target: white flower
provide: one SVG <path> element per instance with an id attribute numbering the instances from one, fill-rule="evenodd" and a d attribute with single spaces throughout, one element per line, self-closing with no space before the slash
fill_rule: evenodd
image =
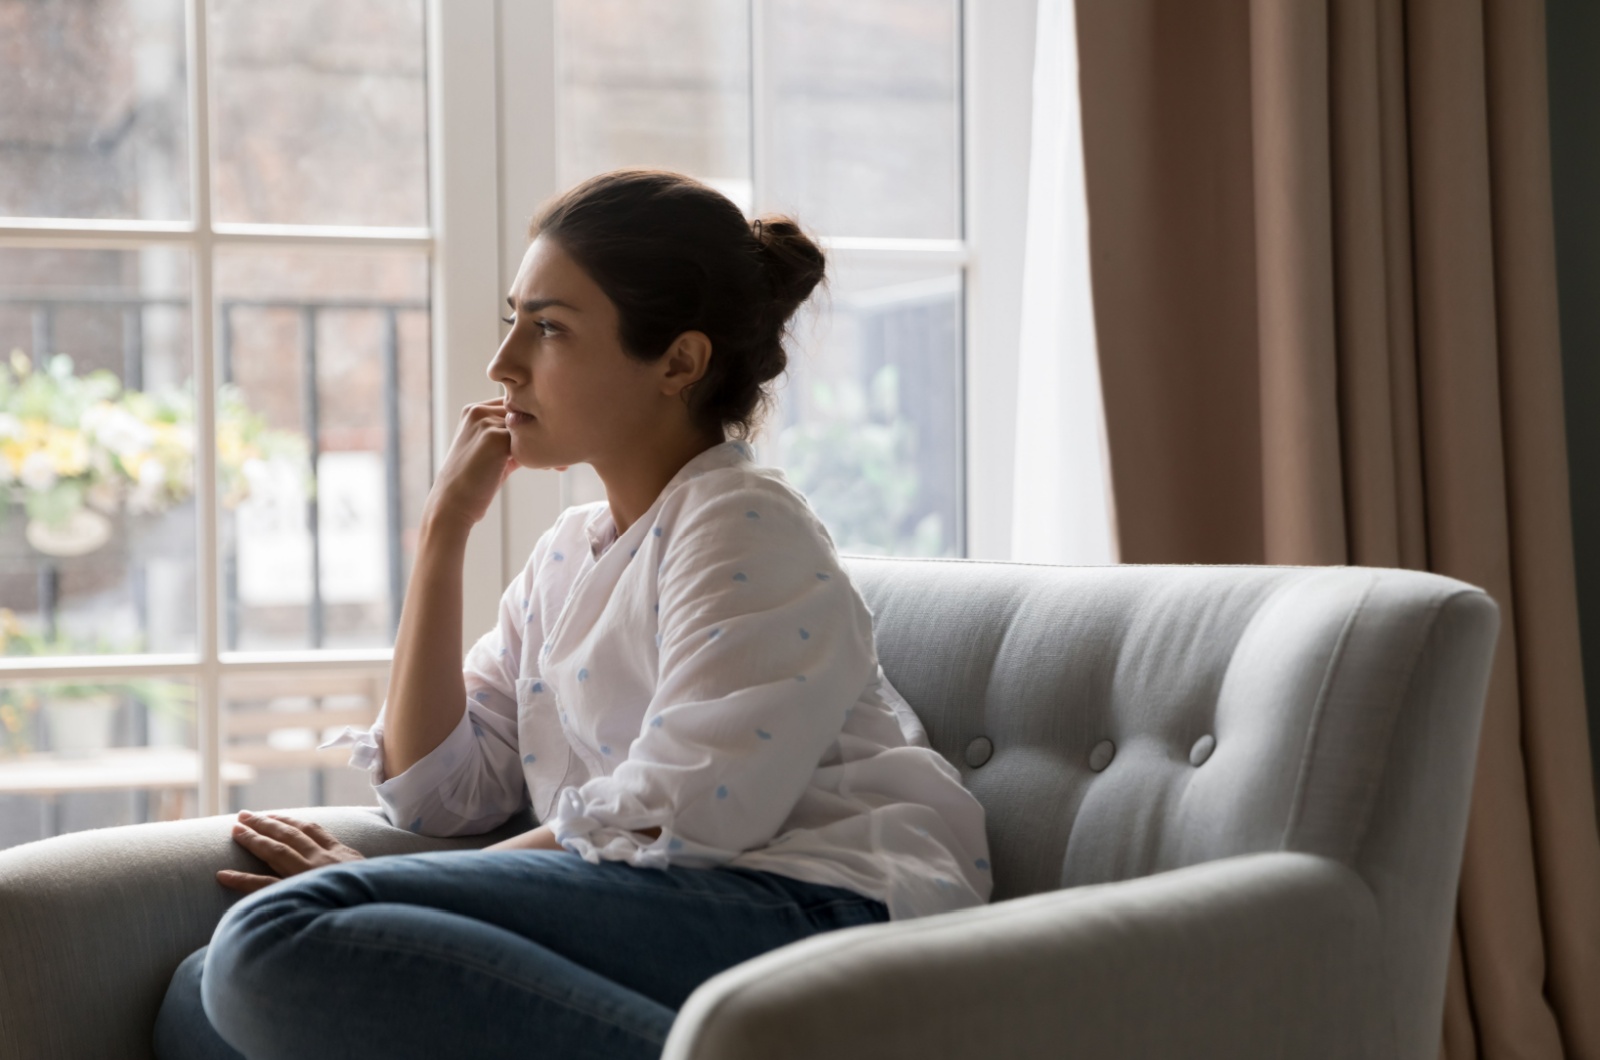
<path id="1" fill-rule="evenodd" d="M 125 409 L 106 403 L 101 403 L 86 411 L 79 425 L 85 433 L 92 434 L 100 443 L 120 457 L 125 458 L 148 449 L 154 441 L 154 433 L 147 424 Z"/>
<path id="2" fill-rule="evenodd" d="M 0 439 L 7 439 L 20 437 L 22 432 L 20 421 L 15 417 L 6 413 L 0 413 Z"/>
<path id="3" fill-rule="evenodd" d="M 166 472 L 160 463 L 153 459 L 147 459 L 139 465 L 137 485 L 129 492 L 126 503 L 129 510 L 138 513 L 149 513 L 159 511 L 162 507 L 162 488 L 166 481 Z"/>
<path id="4" fill-rule="evenodd" d="M 57 476 L 48 453 L 41 449 L 31 452 L 24 460 L 20 471 L 19 478 L 23 485 L 30 490 L 41 492 L 48 490 L 55 484 Z"/>

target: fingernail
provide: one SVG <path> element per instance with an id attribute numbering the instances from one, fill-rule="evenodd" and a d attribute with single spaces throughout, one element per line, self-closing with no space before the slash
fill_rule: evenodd
<path id="1" fill-rule="evenodd" d="M 252 818 L 256 815 L 247 810 L 242 810 L 238 813 L 240 817 L 246 819 Z"/>

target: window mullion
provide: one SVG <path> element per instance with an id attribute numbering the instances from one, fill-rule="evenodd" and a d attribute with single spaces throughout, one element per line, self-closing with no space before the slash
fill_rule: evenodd
<path id="1" fill-rule="evenodd" d="M 749 0 L 748 20 L 750 40 L 749 68 L 750 84 L 750 159 L 752 212 L 758 216 L 770 209 L 768 186 L 770 181 L 769 151 L 771 142 L 771 93 L 767 77 L 766 0 Z"/>
<path id="2" fill-rule="evenodd" d="M 199 804 L 202 817 L 222 813 L 220 702 L 218 566 L 218 528 L 215 498 L 215 380 L 213 314 L 213 270 L 214 248 L 211 202 L 206 0 L 188 0 L 188 44 L 191 165 L 191 199 L 195 226 L 192 324 L 196 421 L 194 497 L 201 523 L 197 575 L 196 619 L 200 665 L 196 676 L 197 742 L 200 761 Z"/>

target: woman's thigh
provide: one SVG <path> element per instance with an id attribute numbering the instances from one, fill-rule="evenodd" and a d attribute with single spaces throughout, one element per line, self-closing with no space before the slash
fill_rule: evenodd
<path id="1" fill-rule="evenodd" d="M 410 905 L 459 915 L 509 931 L 659 1004 L 676 1010 L 704 980 L 749 958 L 819 932 L 888 918 L 883 904 L 851 892 L 744 869 L 643 869 L 616 862 L 591 864 L 566 851 L 451 851 L 382 857 L 321 868 L 247 896 L 230 909 L 214 936 L 213 947 L 233 945 L 255 931 L 277 935 L 323 913 L 374 903 Z"/>

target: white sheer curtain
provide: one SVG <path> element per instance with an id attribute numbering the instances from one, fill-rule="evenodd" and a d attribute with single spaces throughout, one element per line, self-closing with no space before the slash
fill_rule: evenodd
<path id="1" fill-rule="evenodd" d="M 1011 558 L 1018 561 L 1069 564 L 1105 564 L 1118 562 L 1115 526 L 1090 283 L 1088 229 L 1078 91 L 1077 48 L 1073 0 L 1039 0 L 1033 90 L 1032 140 L 1019 359 L 1015 470 Z"/>

